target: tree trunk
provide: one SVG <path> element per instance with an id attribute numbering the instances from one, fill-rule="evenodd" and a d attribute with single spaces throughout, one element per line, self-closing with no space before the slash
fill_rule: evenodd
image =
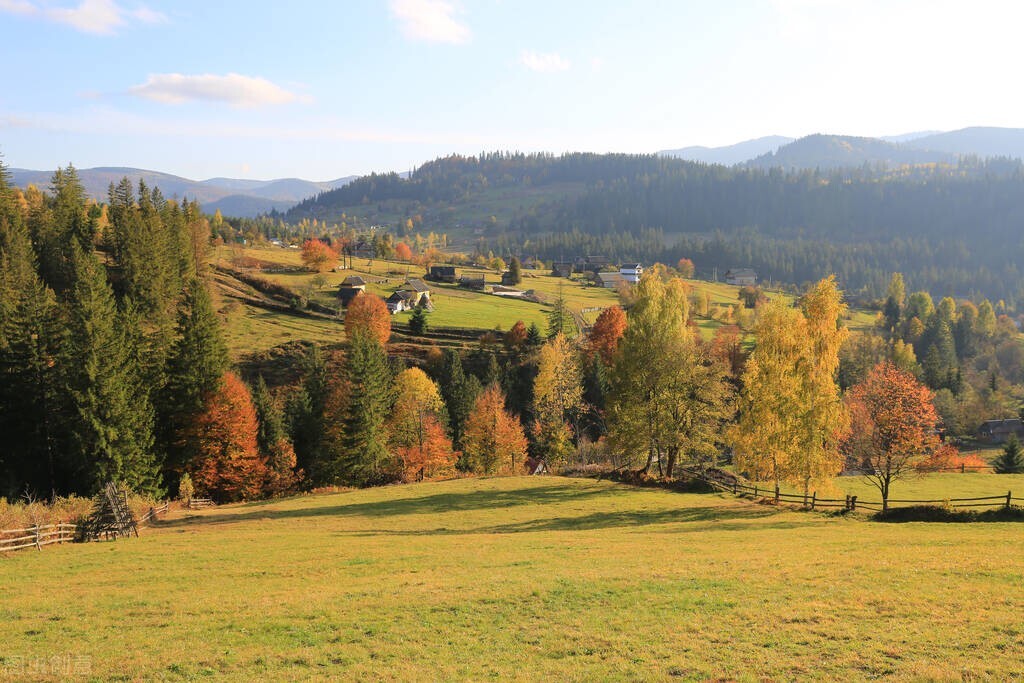
<path id="1" fill-rule="evenodd" d="M 670 480 L 673 476 L 674 468 L 676 464 L 678 456 L 678 448 L 673 447 L 669 449 L 666 467 L 666 477 Z"/>

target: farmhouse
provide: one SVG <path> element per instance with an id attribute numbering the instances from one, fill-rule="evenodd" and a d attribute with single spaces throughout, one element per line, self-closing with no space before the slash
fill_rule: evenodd
<path id="1" fill-rule="evenodd" d="M 730 269 L 725 274 L 725 280 L 727 284 L 742 286 L 752 286 L 756 285 L 757 277 L 754 270 L 749 268 L 741 268 L 739 269 Z"/>
<path id="2" fill-rule="evenodd" d="M 551 274 L 556 277 L 562 277 L 569 278 L 573 271 L 575 265 L 571 262 L 554 262 L 552 265 L 552 269 Z"/>
<path id="3" fill-rule="evenodd" d="M 501 284 L 505 286 L 512 287 L 518 284 L 514 275 L 511 271 L 504 271 L 501 276 Z"/>
<path id="4" fill-rule="evenodd" d="M 454 266 L 431 266 L 428 273 L 424 278 L 436 282 L 455 283 L 457 278 L 456 274 L 456 270 Z"/>
<path id="5" fill-rule="evenodd" d="M 342 306 L 346 307 L 359 295 L 365 293 L 366 282 L 361 276 L 349 276 L 342 281 L 338 291 L 338 297 Z"/>
<path id="6" fill-rule="evenodd" d="M 611 262 L 609 258 L 604 256 L 588 256 L 577 259 L 576 268 L 577 272 L 590 272 L 597 273 L 609 266 Z"/>
<path id="7" fill-rule="evenodd" d="M 638 283 L 643 273 L 643 269 L 641 264 L 638 263 L 634 264 L 627 264 L 620 267 L 619 274 L 623 280 L 632 284 Z"/>
<path id="8" fill-rule="evenodd" d="M 416 306 L 414 299 L 416 295 L 412 290 L 398 290 L 389 296 L 385 302 L 390 314 L 394 314 L 405 311 L 410 310 Z"/>
<path id="9" fill-rule="evenodd" d="M 599 283 L 602 288 L 611 289 L 617 288 L 622 283 L 626 281 L 619 272 L 601 272 L 596 274 Z"/>
<path id="10" fill-rule="evenodd" d="M 978 434 L 978 439 L 990 443 L 1004 443 L 1009 439 L 1010 435 L 1015 434 L 1019 439 L 1024 440 L 1024 424 L 1020 419 L 1014 418 L 1009 419 L 991 420 L 985 422 L 979 427 Z"/>
<path id="11" fill-rule="evenodd" d="M 402 286 L 401 291 L 406 291 L 411 293 L 411 298 L 413 305 L 424 305 L 429 302 L 430 294 L 430 289 L 423 280 L 416 278 L 411 278 Z"/>

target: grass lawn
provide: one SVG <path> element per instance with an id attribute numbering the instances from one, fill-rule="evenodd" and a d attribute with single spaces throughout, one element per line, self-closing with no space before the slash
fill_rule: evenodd
<path id="1" fill-rule="evenodd" d="M 96 680 L 400 679 L 635 680 L 661 679 L 818 680 L 1007 680 L 1023 678 L 1024 535 L 1016 524 L 883 524 L 759 506 L 721 494 L 679 494 L 594 481 L 541 477 L 449 481 L 310 496 L 206 510 L 163 522 L 137 539 L 52 548 L 0 558 L 0 674 L 19 674 L 18 663 L 67 654 L 89 658 Z"/>

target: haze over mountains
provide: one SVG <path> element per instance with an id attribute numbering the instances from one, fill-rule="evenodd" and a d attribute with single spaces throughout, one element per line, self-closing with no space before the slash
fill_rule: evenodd
<path id="1" fill-rule="evenodd" d="M 943 162 L 952 163 L 960 156 L 1024 158 L 1024 129 L 973 127 L 949 132 L 924 131 L 877 138 L 819 134 L 796 139 L 779 136 L 769 136 L 721 147 L 691 147 L 660 151 L 660 155 L 707 163 L 730 165 L 744 164 L 757 168 L 812 169 L 828 169 L 882 164 L 895 165 Z"/>
<path id="2" fill-rule="evenodd" d="M 106 200 L 109 185 L 127 177 L 135 184 L 142 180 L 151 187 L 158 187 L 167 198 L 186 198 L 199 201 L 205 211 L 212 213 L 218 210 L 227 216 L 252 217 L 273 210 L 284 211 L 303 199 L 321 192 L 341 187 L 358 176 L 352 176 L 318 182 L 294 178 L 263 180 L 216 178 L 197 181 L 157 171 L 124 167 L 98 167 L 78 170 L 84 188 L 91 197 L 98 200 Z M 22 187 L 32 184 L 45 189 L 49 184 L 53 172 L 11 168 L 13 184 Z"/>

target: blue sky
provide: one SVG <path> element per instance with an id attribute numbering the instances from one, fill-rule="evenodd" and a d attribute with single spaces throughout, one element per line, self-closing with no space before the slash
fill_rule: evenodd
<path id="1" fill-rule="evenodd" d="M 50 170 L 58 165 L 143 167 L 199 179 L 214 176 L 265 178 L 293 176 L 322 180 L 374 170 L 402 170 L 445 153 L 492 150 L 648 152 L 694 144 L 721 145 L 769 134 L 799 136 L 817 132 L 874 135 L 981 125 L 1024 127 L 1024 110 L 1016 70 L 1024 3 L 873 0 L 808 0 L 572 2 L 565 0 L 346 0 L 338 2 L 170 2 L 122 0 L 0 0 L 0 48 L 5 78 L 0 93 L 0 152 L 9 166 Z"/>

